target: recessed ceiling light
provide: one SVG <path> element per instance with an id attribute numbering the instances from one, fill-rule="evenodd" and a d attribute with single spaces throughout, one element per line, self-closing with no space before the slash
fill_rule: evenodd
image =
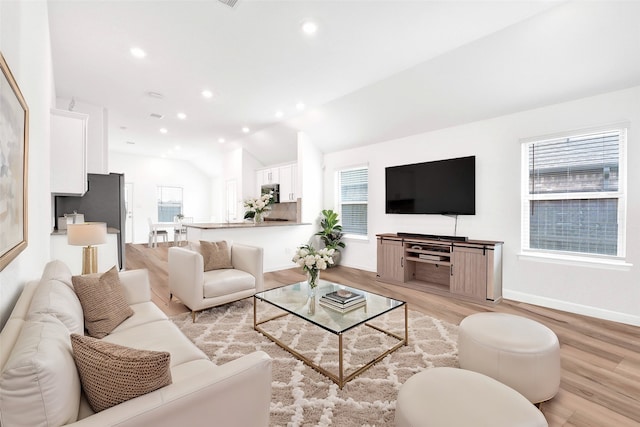
<path id="1" fill-rule="evenodd" d="M 303 32 L 308 35 L 312 35 L 316 33 L 318 29 L 318 25 L 315 22 L 311 21 L 307 21 L 303 23 L 301 27 Z"/>
<path id="2" fill-rule="evenodd" d="M 299 102 L 296 104 L 296 108 L 301 111 L 305 109 L 305 104 L 301 102 Z"/>
<path id="3" fill-rule="evenodd" d="M 213 97 L 213 93 L 209 90 L 203 90 L 201 93 L 203 97 L 207 98 L 211 98 Z"/>
<path id="4" fill-rule="evenodd" d="M 222 144 L 225 143 L 225 139 L 224 138 L 220 138 L 219 137 L 218 142 Z"/>
<path id="5" fill-rule="evenodd" d="M 165 128 L 160 128 L 160 130 L 159 131 L 164 134 L 168 133 L 168 130 Z"/>
<path id="6" fill-rule="evenodd" d="M 249 128 L 245 126 L 245 127 L 242 128 L 242 132 L 247 133 L 251 132 L 250 131 L 250 129 Z"/>
<path id="7" fill-rule="evenodd" d="M 283 112 L 279 110 L 279 111 L 276 112 L 275 115 L 276 118 L 282 118 L 284 114 Z"/>
<path id="8" fill-rule="evenodd" d="M 181 112 L 182 113 L 177 113 L 177 118 L 181 119 L 182 120 L 186 119 L 187 115 L 186 114 Z"/>
<path id="9" fill-rule="evenodd" d="M 180 151 L 181 150 L 181 146 L 180 145 L 177 145 L 173 148 L 177 151 Z"/>
<path id="10" fill-rule="evenodd" d="M 134 57 L 139 58 L 143 58 L 147 56 L 146 52 L 142 49 L 138 47 L 133 47 L 130 50 L 130 52 Z"/>

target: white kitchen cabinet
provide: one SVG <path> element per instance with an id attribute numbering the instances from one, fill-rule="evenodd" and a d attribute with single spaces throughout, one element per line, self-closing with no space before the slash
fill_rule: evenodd
<path id="1" fill-rule="evenodd" d="M 279 168 L 280 190 L 280 203 L 292 202 L 296 202 L 297 198 L 297 164 L 290 164 L 288 165 L 282 166 Z"/>
<path id="2" fill-rule="evenodd" d="M 278 184 L 279 182 L 279 168 L 271 168 L 263 171 L 264 175 L 263 176 L 263 183 L 266 184 Z"/>
<path id="3" fill-rule="evenodd" d="M 269 184 L 279 184 L 280 179 L 279 176 L 279 169 L 280 168 L 276 167 L 269 168 L 256 170 L 256 181 L 258 190 L 258 194 L 260 194 L 261 186 Z"/>
<path id="4" fill-rule="evenodd" d="M 297 185 L 297 163 L 288 164 L 262 169 L 256 170 L 256 181 L 258 192 L 259 194 L 262 186 L 262 185 L 275 184 L 279 184 L 280 194 L 280 203 L 295 202 L 298 196 Z"/>
<path id="5" fill-rule="evenodd" d="M 87 190 L 87 135 L 88 115 L 69 111 L 51 109 L 50 135 L 51 141 L 51 193 L 59 195 L 83 195 Z"/>

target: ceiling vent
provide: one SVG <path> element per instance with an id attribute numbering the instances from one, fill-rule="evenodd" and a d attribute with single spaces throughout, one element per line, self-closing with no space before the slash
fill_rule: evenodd
<path id="1" fill-rule="evenodd" d="M 160 114 L 156 113 L 151 113 L 150 116 L 157 119 L 162 119 L 164 116 Z"/>
<path id="2" fill-rule="evenodd" d="M 238 0 L 217 0 L 220 2 L 232 8 L 237 4 Z"/>
<path id="3" fill-rule="evenodd" d="M 152 98 L 159 99 L 163 99 L 164 97 L 164 95 L 160 93 L 151 91 L 146 93 L 148 94 L 147 95 Z"/>

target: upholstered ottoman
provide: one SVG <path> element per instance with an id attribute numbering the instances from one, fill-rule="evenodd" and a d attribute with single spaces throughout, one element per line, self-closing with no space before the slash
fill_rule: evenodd
<path id="1" fill-rule="evenodd" d="M 459 363 L 461 368 L 478 372 L 489 376 L 507 385 L 516 390 L 532 402 L 537 403 L 551 399 L 558 392 L 560 383 L 560 355 L 558 338 L 549 328 L 533 320 L 519 316 L 502 313 L 476 313 L 463 319 L 458 330 L 458 343 Z"/>
<path id="2" fill-rule="evenodd" d="M 395 422 L 397 427 L 548 427 L 545 416 L 530 402 L 515 390 L 485 375 L 462 369 L 441 367 L 428 369 L 412 376 L 401 386 L 396 403 Z"/>

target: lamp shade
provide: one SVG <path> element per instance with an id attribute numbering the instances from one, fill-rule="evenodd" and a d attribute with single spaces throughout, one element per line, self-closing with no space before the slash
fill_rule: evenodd
<path id="1" fill-rule="evenodd" d="M 107 230 L 106 223 L 90 222 L 85 223 L 75 224 L 68 224 L 67 229 L 68 244 L 76 246 L 87 246 L 105 244 L 107 240 Z"/>

